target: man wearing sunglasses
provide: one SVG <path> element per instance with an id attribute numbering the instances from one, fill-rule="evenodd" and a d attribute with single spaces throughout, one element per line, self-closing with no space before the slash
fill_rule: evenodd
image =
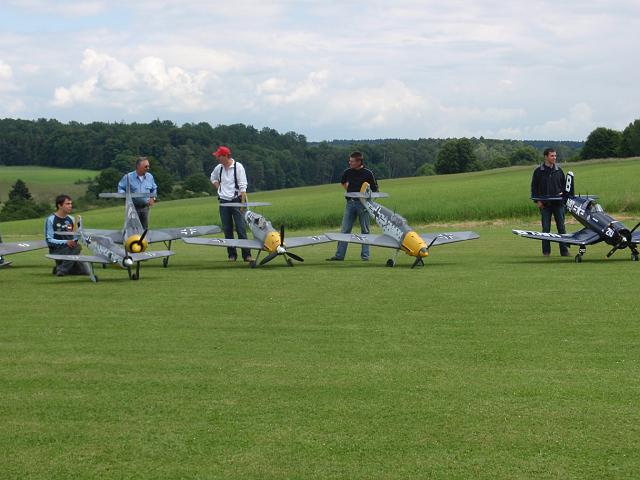
<path id="1" fill-rule="evenodd" d="M 157 192 L 157 187 L 153 175 L 149 172 L 150 164 L 147 157 L 138 157 L 136 164 L 135 170 L 124 175 L 118 184 L 118 192 L 125 193 L 127 186 L 127 178 L 128 176 L 131 193 L 150 193 L 155 196 L 147 198 L 133 198 L 133 202 L 139 217 L 141 223 L 144 229 L 148 229 L 148 224 L 149 208 L 154 205 Z"/>

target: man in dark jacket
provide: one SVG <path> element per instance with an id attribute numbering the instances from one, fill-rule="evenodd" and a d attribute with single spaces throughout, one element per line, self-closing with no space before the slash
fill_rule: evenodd
<path id="1" fill-rule="evenodd" d="M 551 148 L 544 149 L 544 163 L 534 170 L 531 183 L 531 198 L 548 197 L 559 197 L 563 196 L 565 183 L 565 176 L 561 168 L 556 164 L 557 154 L 555 150 Z M 540 210 L 542 227 L 543 232 L 548 233 L 551 231 L 551 217 L 554 217 L 558 233 L 562 234 L 566 233 L 564 221 L 564 201 L 560 200 L 546 200 L 548 201 L 534 200 Z M 549 241 L 542 240 L 542 251 L 544 256 L 549 256 L 551 252 L 551 246 Z M 559 243 L 561 256 L 569 256 L 567 244 Z"/>

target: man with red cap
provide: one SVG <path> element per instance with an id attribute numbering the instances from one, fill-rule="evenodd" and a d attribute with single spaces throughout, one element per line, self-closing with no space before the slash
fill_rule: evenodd
<path id="1" fill-rule="evenodd" d="M 246 202 L 247 177 L 243 165 L 233 159 L 229 148 L 221 145 L 213 154 L 217 159 L 219 163 L 211 173 L 210 180 L 218 194 L 220 216 L 225 238 L 233 238 L 234 224 L 239 239 L 247 239 L 245 224 L 241 210 L 237 207 L 223 207 L 222 204 L 227 203 Z M 237 261 L 237 252 L 234 247 L 227 247 L 229 261 Z M 252 261 L 250 249 L 242 249 L 242 258 L 248 262 Z"/>

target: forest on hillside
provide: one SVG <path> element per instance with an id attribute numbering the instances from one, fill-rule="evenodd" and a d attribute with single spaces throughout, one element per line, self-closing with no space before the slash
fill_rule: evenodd
<path id="1" fill-rule="evenodd" d="M 552 144 L 559 151 L 560 157 L 566 160 L 578 158 L 582 142 L 527 142 L 478 138 L 464 139 L 432 139 L 338 140 L 330 142 L 309 143 L 304 135 L 293 132 L 280 133 L 270 128 L 257 129 L 243 124 L 211 126 L 207 123 L 177 125 L 172 122 L 158 120 L 148 123 L 64 123 L 51 119 L 28 120 L 0 119 L 0 165 L 34 165 L 64 168 L 113 169 L 119 173 L 132 170 L 132 159 L 138 156 L 147 156 L 151 158 L 154 173 L 165 183 L 183 182 L 194 175 L 198 178 L 209 175 L 216 161 L 210 154 L 219 145 L 228 145 L 232 150 L 232 156 L 243 163 L 249 172 L 252 190 L 267 190 L 337 182 L 346 166 L 348 154 L 355 149 L 364 152 L 367 165 L 380 179 L 479 170 L 538 162 L 543 148 Z"/>

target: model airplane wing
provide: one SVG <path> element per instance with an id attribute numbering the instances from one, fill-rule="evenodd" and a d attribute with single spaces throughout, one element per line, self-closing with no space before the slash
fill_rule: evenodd
<path id="1" fill-rule="evenodd" d="M 254 239 L 237 239 L 215 238 L 190 238 L 186 237 L 181 239 L 186 243 L 193 244 L 226 247 L 253 249 L 261 250 L 263 247 L 263 243 Z"/>
<path id="2" fill-rule="evenodd" d="M 155 251 L 147 251 L 139 253 L 132 253 L 128 256 L 135 262 L 144 261 L 152 259 L 168 257 L 174 254 L 174 252 L 169 250 L 159 250 Z"/>
<path id="3" fill-rule="evenodd" d="M 333 241 L 325 235 L 317 235 L 315 236 L 293 237 L 286 237 L 285 246 L 287 248 L 293 248 L 310 245 L 325 243 Z"/>
<path id="4" fill-rule="evenodd" d="M 195 226 L 172 228 L 159 229 L 149 230 L 146 237 L 147 241 L 151 243 L 163 241 L 168 241 L 188 237 L 195 237 L 204 235 L 220 233 L 221 231 L 220 227 L 213 225 L 208 225 L 206 226 Z"/>
<path id="5" fill-rule="evenodd" d="M 475 232 L 471 231 L 462 231 L 458 232 L 437 233 L 425 234 L 420 234 L 424 241 L 430 246 L 435 246 L 444 244 L 464 241 L 471 240 L 479 238 L 479 234 Z"/>
<path id="6" fill-rule="evenodd" d="M 635 243 L 640 243 L 640 232 L 634 232 L 632 236 L 632 242 Z"/>
<path id="7" fill-rule="evenodd" d="M 18 242 L 0 243 L 0 256 L 13 254 L 18 253 L 44 248 L 48 247 L 46 241 L 28 241 Z"/>
<path id="8" fill-rule="evenodd" d="M 524 230 L 512 230 L 513 233 L 522 237 L 543 240 L 554 241 L 552 242 L 580 245 L 589 245 L 601 241 L 602 239 L 599 234 L 587 228 L 583 228 L 583 229 L 571 234 L 566 234 L 548 233 Z"/>
<path id="9" fill-rule="evenodd" d="M 69 255 L 51 254 L 47 254 L 46 257 L 54 260 L 69 261 L 74 261 L 107 264 L 111 261 L 105 257 L 94 255 Z"/>
<path id="10" fill-rule="evenodd" d="M 364 244 L 375 246 L 399 249 L 401 244 L 391 237 L 386 235 L 363 234 L 328 233 L 324 234 L 331 240 L 349 242 L 349 243 Z M 287 244 L 288 246 L 288 239 Z"/>

